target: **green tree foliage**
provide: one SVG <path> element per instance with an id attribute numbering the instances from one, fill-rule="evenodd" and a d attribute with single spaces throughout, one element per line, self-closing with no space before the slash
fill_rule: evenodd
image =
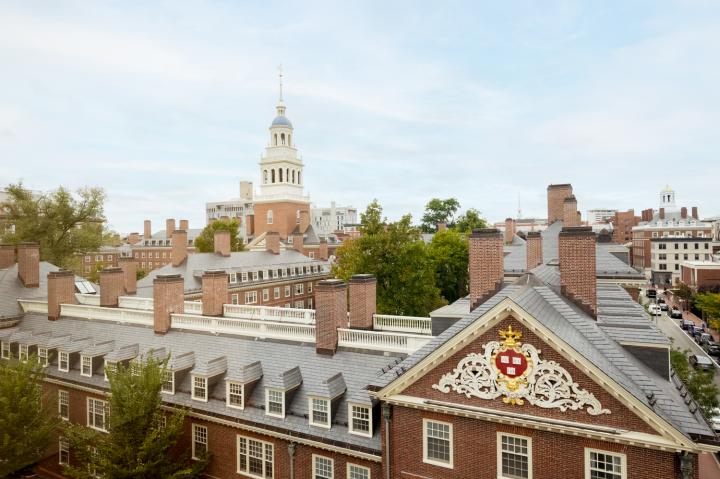
<path id="1" fill-rule="evenodd" d="M 148 275 L 150 273 L 144 269 L 140 268 L 139 267 L 136 271 L 136 278 L 138 281 L 142 279 Z"/>
<path id="2" fill-rule="evenodd" d="M 63 434 L 67 437 L 76 462 L 64 468 L 64 473 L 74 478 L 91 479 L 91 471 L 107 479 L 193 478 L 199 477 L 207 464 L 208 458 L 197 461 L 190 460 L 188 450 L 178 452 L 177 443 L 182 434 L 185 415 L 183 411 L 171 413 L 161 410 L 161 388 L 164 364 L 149 357 L 128 366 L 118 365 L 116 369 L 107 372 L 110 385 L 108 433 L 102 433 L 80 425 L 73 424 L 66 426 Z"/>
<path id="3" fill-rule="evenodd" d="M 194 245 L 198 252 L 214 252 L 214 235 L 216 231 L 230 231 L 231 252 L 244 251 L 244 246 L 239 236 L 239 223 L 234 219 L 215 220 L 204 228 L 200 235 L 195 238 Z"/>
<path id="4" fill-rule="evenodd" d="M 376 199 L 361 216 L 361 237 L 344 242 L 337 252 L 337 262 L 334 268 L 334 275 L 347 281 L 352 275 L 365 273 L 375 275 L 378 281 L 377 300 L 378 312 L 388 314 L 426 316 L 434 309 L 445 304 L 436 285 L 434 265 L 426 246 L 420 239 L 418 230 L 411 225 L 411 216 L 407 215 L 397 222 L 389 223 L 382 216 L 382 209 Z"/>
<path id="5" fill-rule="evenodd" d="M 451 228 L 455 226 L 454 216 L 460 206 L 458 200 L 454 198 L 450 198 L 443 200 L 436 198 L 432 198 L 427 204 L 425 208 L 425 212 L 422 218 L 421 228 L 424 233 L 431 233 L 435 232 L 439 223 L 445 223 Z"/>
<path id="6" fill-rule="evenodd" d="M 95 262 L 87 276 L 88 280 L 94 283 L 99 284 L 99 273 L 103 270 L 104 266 L 102 262 Z"/>
<path id="7" fill-rule="evenodd" d="M 670 356 L 671 364 L 678 376 L 686 385 L 688 390 L 697 403 L 701 411 L 705 417 L 709 417 L 713 415 L 713 409 L 720 406 L 720 402 L 718 398 L 720 391 L 714 383 L 714 371 L 703 371 L 695 370 L 690 367 L 687 357 L 688 351 L 681 351 L 676 349 L 670 351 Z"/>
<path id="8" fill-rule="evenodd" d="M 720 293 L 700 293 L 695 296 L 695 306 L 702 311 L 707 318 L 720 319 Z"/>
<path id="9" fill-rule="evenodd" d="M 466 235 L 454 230 L 449 229 L 444 231 L 437 232 L 428 246 L 428 252 L 435 269 L 435 282 L 447 302 L 451 303 L 458 299 L 467 295 L 468 291 L 468 241 Z"/>
<path id="10" fill-rule="evenodd" d="M 50 402 L 45 396 L 42 388 L 43 370 L 35 356 L 26 361 L 6 360 L 0 361 L 0 477 L 5 477 L 35 463 L 42 458 L 50 444 L 55 438 L 54 433 L 58 423 L 56 411 L 49 406 Z"/>
<path id="11" fill-rule="evenodd" d="M 2 242 L 17 244 L 30 241 L 40 243 L 42 259 L 62 267 L 74 270 L 78 267 L 76 253 L 80 252 L 95 251 L 101 246 L 103 239 L 103 208 L 105 193 L 101 188 L 86 188 L 78 190 L 76 196 L 62 186 L 51 193 L 35 196 L 20 183 L 8 186 L 7 191 L 9 197 L 0 207 L 4 211 L 6 223 L 15 227 L 6 229 L 1 238 Z"/>
<path id="12" fill-rule="evenodd" d="M 462 215 L 458 217 L 455 227 L 456 230 L 462 233 L 471 233 L 473 229 L 479 229 L 488 227 L 485 219 L 481 217 L 481 213 L 477 210 L 473 208 L 470 208 Z"/>
<path id="13" fill-rule="evenodd" d="M 692 300 L 694 295 L 693 291 L 688 285 L 681 281 L 673 291 L 674 294 L 679 298 L 688 301 Z"/>

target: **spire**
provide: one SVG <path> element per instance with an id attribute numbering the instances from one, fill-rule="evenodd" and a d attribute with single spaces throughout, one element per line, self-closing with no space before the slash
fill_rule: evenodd
<path id="1" fill-rule="evenodd" d="M 282 89 L 283 85 L 283 76 L 282 65 L 281 63 L 278 67 L 279 87 L 279 102 L 282 103 L 283 101 L 283 93 Z"/>

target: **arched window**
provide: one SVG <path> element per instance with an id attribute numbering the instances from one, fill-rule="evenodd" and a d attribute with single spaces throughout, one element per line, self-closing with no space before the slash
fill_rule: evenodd
<path id="1" fill-rule="evenodd" d="M 282 145 L 285 145 L 285 134 L 283 133 L 281 133 L 281 141 Z"/>
<path id="2" fill-rule="evenodd" d="M 264 170 L 263 173 L 263 180 L 264 184 L 267 184 L 268 180 L 268 174 L 267 170 Z"/>
<path id="3" fill-rule="evenodd" d="M 277 146 L 278 142 L 277 134 L 274 134 L 274 146 Z"/>
<path id="4" fill-rule="evenodd" d="M 283 181 L 283 171 L 281 167 L 279 170 L 279 182 L 282 183 Z"/>
<path id="5" fill-rule="evenodd" d="M 267 213 L 267 224 L 273 224 L 273 212 L 272 210 L 268 210 Z"/>
<path id="6" fill-rule="evenodd" d="M 297 180 L 298 184 L 301 184 L 301 173 L 302 172 L 298 171 L 297 176 Z"/>
<path id="7" fill-rule="evenodd" d="M 296 174 L 295 170 L 292 170 L 292 182 L 294 185 L 295 181 L 295 178 Z"/>
<path id="8" fill-rule="evenodd" d="M 271 183 L 275 183 L 275 169 L 272 169 L 271 172 Z"/>

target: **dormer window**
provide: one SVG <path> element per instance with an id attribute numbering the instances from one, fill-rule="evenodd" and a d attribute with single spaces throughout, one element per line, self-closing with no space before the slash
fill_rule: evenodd
<path id="1" fill-rule="evenodd" d="M 48 349 L 46 348 L 42 347 L 38 348 L 38 356 L 39 362 L 43 367 L 47 367 L 49 362 L 48 353 Z"/>
<path id="2" fill-rule="evenodd" d="M 240 409 L 244 409 L 244 385 L 241 383 L 228 381 L 226 388 L 226 402 L 228 407 Z"/>
<path id="3" fill-rule="evenodd" d="M 370 407 L 356 404 L 349 404 L 349 414 L 350 419 L 349 424 L 349 432 L 361 436 L 372 437 L 373 432 L 372 429 L 372 416 Z"/>
<path id="4" fill-rule="evenodd" d="M 230 283 L 237 283 L 237 273 L 230 273 Z"/>
<path id="5" fill-rule="evenodd" d="M 20 344 L 19 347 L 19 360 L 24 362 L 27 361 L 28 357 L 28 349 L 29 349 L 27 344 Z"/>
<path id="6" fill-rule="evenodd" d="M 174 371 L 162 370 L 162 378 L 161 391 L 162 393 L 173 394 L 175 393 L 174 378 Z"/>
<path id="7" fill-rule="evenodd" d="M 59 352 L 58 366 L 58 370 L 61 372 L 69 372 L 69 353 L 67 352 L 61 352 L 63 351 Z"/>
<path id="8" fill-rule="evenodd" d="M 206 402 L 208 401 L 207 377 L 193 376 L 192 400 L 193 399 Z"/>
<path id="9" fill-rule="evenodd" d="M 10 343 L 5 341 L 0 342 L 1 356 L 4 359 L 8 359 L 11 357 L 10 348 Z"/>
<path id="10" fill-rule="evenodd" d="M 285 392 L 281 390 L 275 389 L 266 389 L 266 414 L 270 416 L 285 418 Z"/>
<path id="11" fill-rule="evenodd" d="M 322 398 L 311 397 L 309 400 L 309 417 L 310 425 L 327 428 L 331 428 L 331 405 L 330 400 Z"/>
<path id="12" fill-rule="evenodd" d="M 248 273 L 246 272 L 242 272 L 241 275 L 241 282 L 247 282 L 248 280 Z"/>
<path id="13" fill-rule="evenodd" d="M 82 355 L 84 356 L 81 356 L 81 370 L 80 374 L 83 376 L 90 377 L 92 376 L 92 358 L 89 356 Z"/>

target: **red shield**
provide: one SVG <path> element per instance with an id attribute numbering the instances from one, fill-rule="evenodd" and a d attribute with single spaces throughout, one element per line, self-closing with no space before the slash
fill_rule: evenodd
<path id="1" fill-rule="evenodd" d="M 520 376 L 525 372 L 528 366 L 527 360 L 525 356 L 513 350 L 508 350 L 498 353 L 495 359 L 495 366 L 502 374 L 508 377 L 513 378 Z"/>

